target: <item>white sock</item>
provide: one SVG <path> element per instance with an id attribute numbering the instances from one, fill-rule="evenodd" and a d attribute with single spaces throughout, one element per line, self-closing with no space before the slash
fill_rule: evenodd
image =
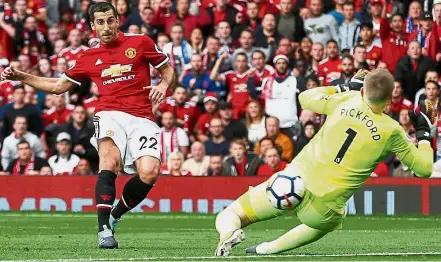
<path id="1" fill-rule="evenodd" d="M 221 240 L 226 235 L 236 230 L 241 228 L 241 222 L 239 216 L 233 212 L 228 210 L 224 210 L 217 215 L 216 220 L 216 228 L 220 235 Z"/>

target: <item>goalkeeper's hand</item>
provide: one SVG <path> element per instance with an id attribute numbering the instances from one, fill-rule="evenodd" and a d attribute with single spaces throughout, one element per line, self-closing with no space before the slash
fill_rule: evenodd
<path id="1" fill-rule="evenodd" d="M 409 116 L 416 130 L 416 136 L 419 141 L 426 140 L 430 142 L 432 130 L 435 128 L 436 114 L 432 104 L 426 100 L 420 100 L 419 103 L 419 110 L 409 110 Z"/>
<path id="2" fill-rule="evenodd" d="M 365 69 L 361 69 L 352 77 L 348 83 L 339 85 L 336 86 L 337 93 L 339 93 L 353 90 L 358 91 L 362 88 L 364 84 L 364 80 L 369 71 Z"/>

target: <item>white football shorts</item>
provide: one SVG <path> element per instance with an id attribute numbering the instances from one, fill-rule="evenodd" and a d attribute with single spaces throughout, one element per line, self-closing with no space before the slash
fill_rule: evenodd
<path id="1" fill-rule="evenodd" d="M 95 114 L 93 121 L 95 128 L 95 135 L 91 139 L 92 144 L 98 151 L 98 140 L 106 137 L 111 138 L 119 149 L 121 154 L 122 167 L 127 174 L 133 174 L 137 173 L 136 170 L 135 161 L 142 156 L 150 156 L 160 160 L 161 152 L 160 154 L 161 146 L 160 135 L 161 131 L 158 125 L 154 122 L 146 118 L 138 117 L 119 111 L 102 111 Z"/>

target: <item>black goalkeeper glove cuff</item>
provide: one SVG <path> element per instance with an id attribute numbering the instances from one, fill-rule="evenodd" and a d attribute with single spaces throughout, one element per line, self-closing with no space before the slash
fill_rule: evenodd
<path id="1" fill-rule="evenodd" d="M 425 101 L 420 101 L 419 104 L 420 109 L 419 112 L 415 112 L 415 110 L 410 110 L 408 114 L 416 130 L 416 136 L 419 141 L 424 140 L 431 141 L 431 131 L 434 127 L 434 123 L 436 120 L 436 115 L 431 104 Z"/>
<path id="2" fill-rule="evenodd" d="M 366 76 L 369 72 L 368 70 L 359 70 L 350 80 L 349 82 L 345 84 L 337 85 L 336 88 L 337 93 L 345 92 L 354 90 L 355 91 L 360 91 L 364 84 L 364 80 Z"/>

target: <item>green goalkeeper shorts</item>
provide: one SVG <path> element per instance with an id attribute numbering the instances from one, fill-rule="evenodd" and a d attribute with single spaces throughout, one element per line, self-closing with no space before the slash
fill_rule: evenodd
<path id="1" fill-rule="evenodd" d="M 324 205 L 322 201 L 306 189 L 304 198 L 297 208 L 295 209 L 297 216 L 302 223 L 312 228 L 324 231 L 330 232 L 336 229 L 341 229 L 345 216 L 344 212 L 341 214 L 335 211 Z"/>

